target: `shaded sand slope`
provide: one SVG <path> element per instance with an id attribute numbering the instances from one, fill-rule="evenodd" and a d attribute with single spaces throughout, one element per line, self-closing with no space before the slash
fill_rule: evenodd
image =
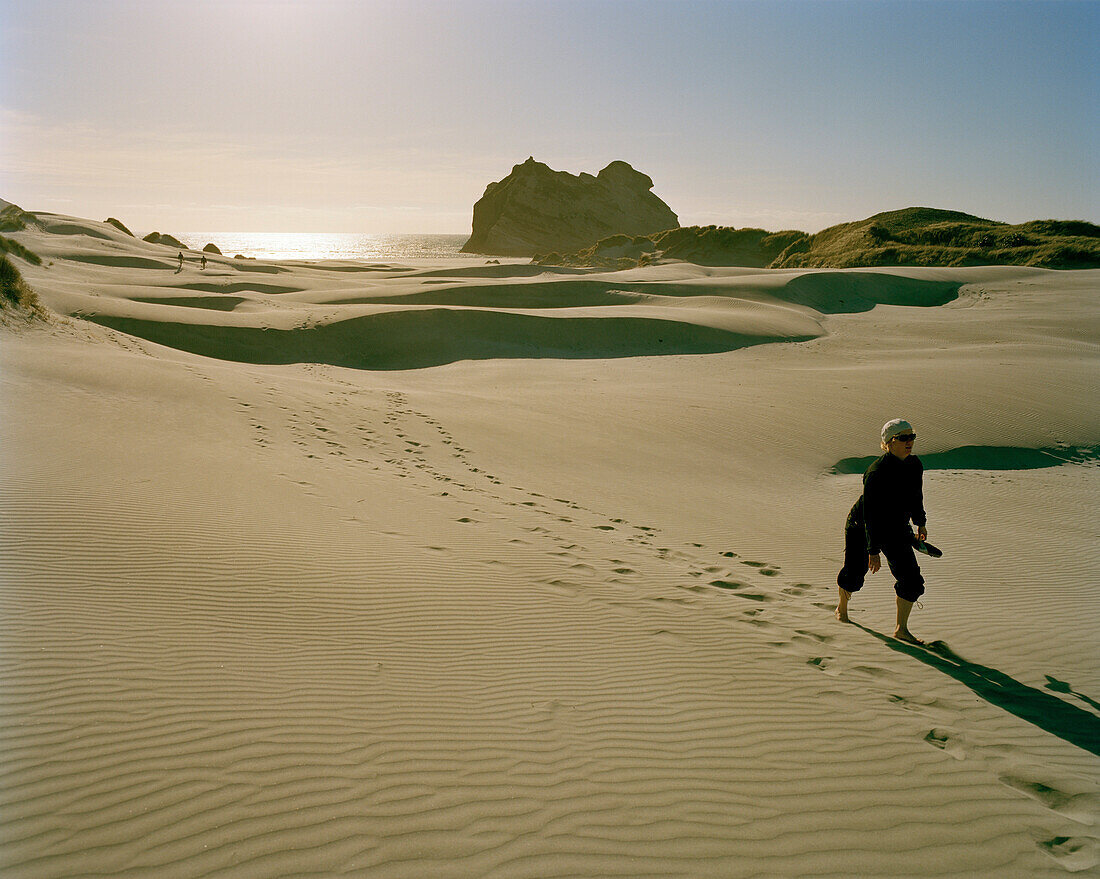
<path id="1" fill-rule="evenodd" d="M 704 355 L 548 357 L 526 336 L 507 359 L 476 357 L 409 371 L 335 367 L 333 350 L 383 339 L 366 321 L 450 311 L 522 334 L 550 308 L 392 302 L 454 268 L 407 266 L 354 275 L 304 266 L 278 273 L 295 292 L 232 289 L 233 310 L 180 306 L 180 284 L 243 284 L 231 268 L 162 273 L 72 263 L 54 254 L 53 265 L 27 276 L 53 308 L 89 315 L 0 339 L 0 692 L 0 791 L 5 815 L 0 854 L 6 876 L 819 876 L 1059 876 L 1100 864 L 1096 556 L 1094 507 L 1100 469 L 1087 462 L 1034 471 L 930 470 L 925 482 L 933 536 L 948 555 L 925 565 L 930 589 L 914 630 L 945 642 L 929 653 L 888 643 L 892 596 L 884 574 L 872 579 L 853 607 L 857 626 L 841 626 L 830 615 L 842 521 L 860 477 L 829 472 L 841 458 L 873 453 L 877 426 L 896 411 L 912 418 L 929 455 L 972 446 L 1096 446 L 1097 273 L 967 270 L 900 275 L 944 285 L 943 304 L 909 302 L 828 313 L 777 294 L 802 275 L 663 267 L 605 277 L 639 299 L 623 305 L 552 309 L 566 324 L 605 321 L 609 338 L 641 307 L 664 322 L 755 337 L 760 343 Z M 234 332 L 312 340 L 321 363 L 260 363 Z M 216 359 L 102 325 L 119 319 L 172 335 L 205 328 L 224 348 Z M 813 339 L 769 345 L 760 327 L 783 320 Z M 896 274 L 886 270 L 860 279 L 872 297 L 894 295 Z M 523 285 L 506 277 L 470 279 L 475 300 L 495 283 Z"/>
<path id="2" fill-rule="evenodd" d="M 95 322 L 153 342 L 210 357 L 253 363 L 322 363 L 358 369 L 407 369 L 434 366 L 460 360 L 499 358 L 604 358 L 636 356 L 664 352 L 675 354 L 726 352 L 745 345 L 785 339 L 784 335 L 743 334 L 676 320 L 627 316 L 551 318 L 507 312 L 466 309 L 419 309 L 395 311 L 287 330 L 174 321 L 151 321 L 103 315 L 90 316 Z"/>

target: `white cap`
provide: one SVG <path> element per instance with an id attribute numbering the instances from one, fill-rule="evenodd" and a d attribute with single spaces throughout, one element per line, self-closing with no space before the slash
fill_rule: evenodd
<path id="1" fill-rule="evenodd" d="M 881 434 L 883 443 L 887 443 L 897 435 L 914 431 L 912 426 L 908 421 L 898 418 L 889 421 L 883 426 Z"/>

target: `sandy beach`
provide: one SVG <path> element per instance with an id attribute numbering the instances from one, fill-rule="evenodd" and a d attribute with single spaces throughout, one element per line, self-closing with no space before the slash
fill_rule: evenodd
<path id="1" fill-rule="evenodd" d="M 10 234 L 44 260 L 18 266 L 54 317 L 0 328 L 0 796 L 4 877 L 720 877 L 1037 877 L 1092 873 L 1100 864 L 1100 534 L 1096 504 L 1100 482 L 1100 272 L 1000 267 L 765 271 L 674 263 L 603 274 L 529 266 L 524 260 L 387 263 L 253 261 L 191 255 L 178 273 L 175 250 L 134 239 L 105 223 L 39 213 L 40 228 Z M 881 423 L 901 415 L 916 425 L 931 539 L 946 555 L 920 559 L 928 589 L 910 624 L 928 650 L 893 641 L 893 579 L 883 570 L 853 599 L 851 626 L 833 618 L 845 516 L 862 484 L 844 459 L 876 457 Z"/>

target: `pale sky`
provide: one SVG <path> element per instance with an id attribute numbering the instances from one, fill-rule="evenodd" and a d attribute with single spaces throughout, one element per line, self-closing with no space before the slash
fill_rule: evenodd
<path id="1" fill-rule="evenodd" d="M 625 160 L 648 175 L 682 223 L 811 230 L 917 204 L 1013 222 L 1044 218 L 1100 220 L 1100 2 L 964 0 L 816 0 L 755 2 L 686 0 L 174 0 L 0 0 L 0 197 L 25 207 L 99 219 L 116 216 L 139 235 L 151 231 L 469 232 L 473 202 L 530 155 L 558 170 L 595 173 L 613 160 Z"/>

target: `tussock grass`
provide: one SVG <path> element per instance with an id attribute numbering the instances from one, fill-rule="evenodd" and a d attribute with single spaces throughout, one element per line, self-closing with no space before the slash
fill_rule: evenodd
<path id="1" fill-rule="evenodd" d="M 33 223 L 35 218 L 30 214 L 14 204 L 7 204 L 0 212 L 0 232 L 4 232 L 21 231 L 27 228 L 28 224 Z"/>
<path id="2" fill-rule="evenodd" d="M 25 282 L 17 267 L 16 267 L 6 255 L 0 257 L 0 306 L 5 312 L 16 311 L 32 317 L 44 317 L 46 312 L 37 295 Z"/>
<path id="3" fill-rule="evenodd" d="M 21 258 L 34 265 L 41 265 L 41 258 L 18 242 L 0 235 L 0 253 L 10 253 Z"/>

